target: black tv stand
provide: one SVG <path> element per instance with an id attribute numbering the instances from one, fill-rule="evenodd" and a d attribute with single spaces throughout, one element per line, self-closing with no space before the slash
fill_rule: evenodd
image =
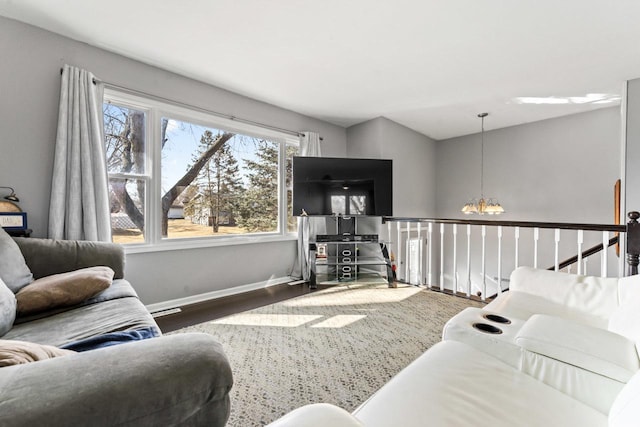
<path id="1" fill-rule="evenodd" d="M 386 266 L 383 273 L 389 286 L 393 288 L 393 273 L 386 243 L 380 242 L 377 234 L 357 234 L 357 217 L 335 216 L 338 234 L 317 235 L 315 240 L 309 244 L 311 268 L 309 284 L 311 288 L 316 288 L 318 281 L 322 281 L 331 283 L 355 281 L 359 279 L 366 279 L 368 275 L 381 276 L 375 273 L 362 273 L 364 266 L 374 270 L 376 266 Z M 375 256 L 360 254 L 364 252 L 376 252 Z M 379 245 L 378 251 L 373 251 L 372 245 Z M 323 280 L 319 280 L 319 276 L 325 276 Z M 318 271 L 326 268 L 325 272 Z"/>
<path id="2" fill-rule="evenodd" d="M 316 242 L 320 243 L 325 242 L 333 242 L 337 241 L 350 242 L 354 241 L 361 242 L 375 243 L 378 242 L 378 235 L 369 234 L 359 235 L 343 235 L 338 234 L 334 235 L 316 235 Z"/>

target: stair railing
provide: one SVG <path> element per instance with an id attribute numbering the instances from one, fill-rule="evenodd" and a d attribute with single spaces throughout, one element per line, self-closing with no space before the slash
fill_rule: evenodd
<path id="1" fill-rule="evenodd" d="M 402 282 L 426 286 L 431 289 L 462 294 L 467 296 L 478 295 L 484 301 L 488 295 L 500 293 L 508 287 L 508 278 L 512 270 L 519 266 L 528 265 L 536 268 L 552 256 L 554 265 L 549 269 L 596 275 L 592 270 L 593 259 L 599 254 L 600 265 L 599 276 L 606 277 L 610 275 L 621 276 L 637 273 L 640 256 L 640 212 L 630 212 L 628 225 L 481 220 L 391 217 L 383 217 L 383 226 L 386 230 L 386 240 L 395 260 L 396 279 Z M 627 263 L 610 248 L 617 244 L 626 247 Z M 566 241 L 566 235 L 574 235 L 575 243 Z M 594 245 L 585 250 L 584 245 Z M 570 271 L 575 264 L 575 271 Z"/>

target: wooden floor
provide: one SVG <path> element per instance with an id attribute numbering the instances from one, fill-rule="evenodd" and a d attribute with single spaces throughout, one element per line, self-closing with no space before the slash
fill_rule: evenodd
<path id="1" fill-rule="evenodd" d="M 290 285 L 282 284 L 240 294 L 216 299 L 183 307 L 181 312 L 155 318 L 163 333 L 165 333 L 189 326 L 270 304 L 316 291 L 317 289 L 310 289 L 307 284 Z M 324 289 L 320 285 L 319 289 Z"/>
<path id="2" fill-rule="evenodd" d="M 209 321 L 237 313 L 253 309 L 327 288 L 327 286 L 320 286 L 316 289 L 310 289 L 307 283 L 294 285 L 283 284 L 239 294 L 182 307 L 181 312 L 155 318 L 163 333 L 174 331 L 192 325 Z M 431 290 L 452 295 L 450 290 L 441 291 L 436 288 L 431 288 Z M 473 295 L 469 298 L 476 301 L 482 301 L 478 296 Z M 456 293 L 457 297 L 468 298 L 462 293 Z M 489 302 L 492 298 L 488 298 L 485 302 Z"/>

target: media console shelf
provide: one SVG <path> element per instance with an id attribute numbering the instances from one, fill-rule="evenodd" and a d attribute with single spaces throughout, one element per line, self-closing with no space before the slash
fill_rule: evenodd
<path id="1" fill-rule="evenodd" d="M 336 226 L 339 234 L 329 235 L 318 235 L 315 240 L 309 244 L 311 269 L 309 283 L 311 288 L 316 288 L 318 283 L 333 284 L 363 280 L 367 280 L 384 278 L 389 287 L 393 287 L 393 275 L 386 242 L 380 242 L 377 235 L 366 234 L 360 235 L 356 233 L 357 226 L 355 217 L 341 217 L 336 217 Z"/>

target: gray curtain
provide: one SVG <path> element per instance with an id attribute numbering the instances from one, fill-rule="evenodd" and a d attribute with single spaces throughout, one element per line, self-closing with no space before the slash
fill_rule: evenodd
<path id="1" fill-rule="evenodd" d="M 51 192 L 48 236 L 54 239 L 75 239 L 97 241 L 111 241 L 111 235 L 107 173 L 104 146 L 102 109 L 103 95 L 103 87 L 90 72 L 65 64 L 62 73 L 58 122 Z"/>
<path id="2" fill-rule="evenodd" d="M 310 240 L 318 234 L 326 234 L 326 222 L 324 218 L 320 218 L 298 217 L 298 234 L 297 259 L 291 274 L 292 277 L 307 281 L 310 277 L 309 246 Z M 303 132 L 300 138 L 300 149 L 298 155 L 310 157 L 321 157 L 320 137 L 318 133 L 312 132 Z"/>

